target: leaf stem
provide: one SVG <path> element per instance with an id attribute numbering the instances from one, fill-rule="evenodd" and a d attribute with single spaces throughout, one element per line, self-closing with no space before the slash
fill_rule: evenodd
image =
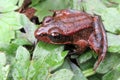
<path id="1" fill-rule="evenodd" d="M 83 72 L 84 76 L 87 77 L 94 75 L 96 72 L 92 69 L 94 68 L 89 68 L 91 69 L 88 69 L 84 71 Z"/>

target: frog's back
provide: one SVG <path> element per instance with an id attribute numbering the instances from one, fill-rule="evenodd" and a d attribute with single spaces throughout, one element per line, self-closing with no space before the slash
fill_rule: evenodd
<path id="1" fill-rule="evenodd" d="M 84 12 L 76 11 L 77 10 L 72 10 L 66 9 L 68 10 L 64 10 L 56 11 L 54 15 L 54 19 L 55 21 L 59 27 L 60 28 L 62 29 L 65 35 L 69 35 L 84 29 L 92 27 L 92 20 L 93 22 L 92 16 Z"/>

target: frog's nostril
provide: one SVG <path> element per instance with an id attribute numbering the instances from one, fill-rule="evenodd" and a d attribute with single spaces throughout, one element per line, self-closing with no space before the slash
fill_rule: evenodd
<path id="1" fill-rule="evenodd" d="M 44 30 L 43 28 L 39 28 L 35 31 L 35 35 L 38 36 L 42 34 Z"/>
<path id="2" fill-rule="evenodd" d="M 46 33 L 40 32 L 39 31 L 34 34 L 39 37 L 43 37 L 47 35 Z"/>
<path id="3" fill-rule="evenodd" d="M 40 35 L 40 33 L 37 29 L 34 34 L 36 36 Z"/>

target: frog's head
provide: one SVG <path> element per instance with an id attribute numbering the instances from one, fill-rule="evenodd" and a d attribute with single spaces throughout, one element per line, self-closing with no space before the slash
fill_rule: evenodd
<path id="1" fill-rule="evenodd" d="M 40 41 L 45 41 L 43 42 L 58 44 L 62 43 L 62 44 L 67 41 L 65 41 L 66 37 L 66 36 L 63 35 L 63 30 L 60 29 L 59 25 L 57 25 L 53 18 L 54 17 L 49 16 L 44 18 L 42 23 L 41 26 L 42 27 L 40 27 L 36 30 L 34 34 L 36 38 Z"/>

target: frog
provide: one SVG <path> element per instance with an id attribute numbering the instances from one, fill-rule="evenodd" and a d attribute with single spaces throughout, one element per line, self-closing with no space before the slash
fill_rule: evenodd
<path id="1" fill-rule="evenodd" d="M 98 59 L 95 64 L 94 66 L 94 70 L 96 70 L 99 65 L 104 59 L 106 55 L 107 51 L 108 44 L 106 32 L 102 21 L 101 16 L 94 14 L 93 15 L 86 12 L 77 10 L 69 9 L 63 9 L 61 10 L 52 10 L 53 14 L 53 15 L 48 16 L 44 17 L 41 23 L 39 28 L 35 30 L 35 34 L 34 32 L 35 37 L 38 41 L 42 41 L 47 43 L 56 44 L 62 44 L 66 45 L 67 44 L 71 44 L 75 46 L 76 48 L 77 49 L 73 51 L 77 54 L 85 53 L 84 52 L 88 47 L 92 50 L 98 55 Z"/>

